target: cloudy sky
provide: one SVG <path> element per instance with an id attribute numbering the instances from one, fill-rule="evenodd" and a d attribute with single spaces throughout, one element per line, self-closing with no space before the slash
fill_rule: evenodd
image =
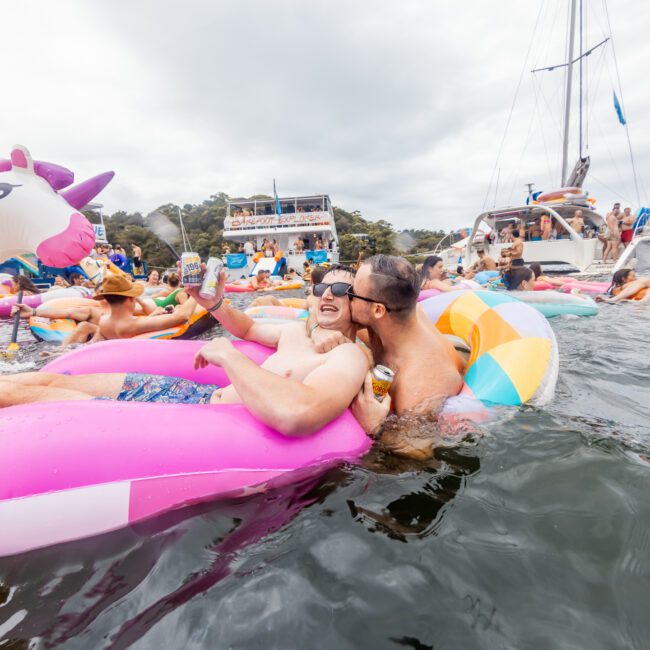
<path id="1" fill-rule="evenodd" d="M 517 0 L 446 2 L 439 0 L 184 0 L 58 0 L 54 2 L 24 0 L 3 5 L 0 157 L 7 156 L 13 143 L 25 144 L 35 158 L 63 164 L 75 171 L 78 180 L 112 168 L 117 176 L 100 197 L 109 213 L 119 209 L 148 211 L 165 202 L 197 203 L 219 190 L 237 196 L 271 192 L 274 176 L 281 195 L 329 193 L 335 204 L 373 219 L 386 218 L 398 227 L 451 228 L 469 225 L 484 206 L 516 204 L 524 197 L 524 183 L 532 181 L 542 190 L 559 186 L 563 71 L 530 75 L 530 69 L 563 61 L 568 0 Z M 619 85 L 610 43 L 590 56 L 584 87 L 590 103 L 585 113 L 593 172 L 585 185 L 603 208 L 617 199 L 638 207 L 625 133 L 612 108 L 612 91 Z M 643 184 L 650 186 L 650 94 L 646 69 L 650 56 L 642 0 L 620 0 L 608 7 L 643 204 L 649 200 Z M 586 18 L 585 49 L 603 39 L 609 30 L 602 0 L 591 0 Z M 502 148 L 502 139 L 522 70 L 521 86 Z M 571 165 L 579 152 L 576 138 L 571 147 Z"/>

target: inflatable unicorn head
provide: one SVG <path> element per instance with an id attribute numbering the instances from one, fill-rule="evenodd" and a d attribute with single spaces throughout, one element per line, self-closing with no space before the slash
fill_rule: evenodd
<path id="1" fill-rule="evenodd" d="M 95 239 L 93 227 L 79 210 L 100 192 L 114 176 L 114 172 L 106 172 L 62 192 L 57 191 L 69 186 L 75 177 L 72 172 L 58 165 L 39 161 L 33 161 L 29 152 L 24 146 L 14 146 L 10 160 L 0 159 L 0 262 L 10 257 L 27 252 L 34 252 L 47 266 L 62 267 L 73 265 L 89 254 L 94 244 Z"/>

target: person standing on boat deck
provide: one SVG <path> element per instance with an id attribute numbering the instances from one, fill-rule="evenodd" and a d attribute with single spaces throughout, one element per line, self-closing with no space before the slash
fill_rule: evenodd
<path id="1" fill-rule="evenodd" d="M 603 253 L 602 263 L 607 263 L 607 257 L 611 256 L 612 262 L 616 262 L 618 258 L 621 236 L 619 227 L 620 211 L 620 203 L 615 203 L 611 212 L 606 217 L 607 230 L 605 235 L 606 243 Z"/>
<path id="2" fill-rule="evenodd" d="M 243 252 L 248 256 L 251 256 L 255 254 L 255 248 L 253 244 L 250 240 L 247 240 L 244 244 L 244 248 Z"/>
<path id="3" fill-rule="evenodd" d="M 630 244 L 633 238 L 633 229 L 635 217 L 631 212 L 631 208 L 626 206 L 620 223 L 621 241 L 625 249 Z"/>
<path id="4" fill-rule="evenodd" d="M 524 242 L 520 235 L 519 230 L 513 230 L 512 234 L 513 238 L 513 245 L 508 249 L 510 252 L 510 266 L 523 266 L 524 264 L 523 256 Z"/>
<path id="5" fill-rule="evenodd" d="M 573 218 L 569 220 L 569 224 L 574 231 L 582 237 L 585 225 L 581 209 L 577 209 L 574 214 Z"/>

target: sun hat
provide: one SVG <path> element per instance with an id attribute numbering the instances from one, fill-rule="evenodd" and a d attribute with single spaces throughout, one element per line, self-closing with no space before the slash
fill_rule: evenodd
<path id="1" fill-rule="evenodd" d="M 103 298 L 107 295 L 115 295 L 129 297 L 139 297 L 144 291 L 144 285 L 133 282 L 123 275 L 108 275 L 103 280 L 98 291 L 94 296 L 95 300 Z"/>

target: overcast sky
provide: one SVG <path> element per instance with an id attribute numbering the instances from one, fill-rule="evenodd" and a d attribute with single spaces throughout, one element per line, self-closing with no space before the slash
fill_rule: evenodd
<path id="1" fill-rule="evenodd" d="M 529 69 L 563 61 L 568 0 L 517 0 L 445 2 L 433 0 L 230 0 L 109 0 L 58 0 L 54 2 L 23 1 L 3 4 L 0 157 L 7 157 L 13 143 L 27 146 L 34 158 L 60 163 L 75 171 L 77 181 L 112 168 L 117 176 L 100 196 L 108 213 L 121 209 L 148 212 L 164 202 L 197 203 L 219 190 L 237 196 L 271 192 L 274 176 L 281 196 L 330 193 L 334 204 L 374 220 L 385 218 L 397 227 L 452 228 L 470 225 L 488 198 L 488 206 L 519 203 L 524 197 L 526 181 L 546 190 L 559 186 L 563 71 L 539 73 L 534 81 Z M 586 185 L 603 209 L 616 199 L 637 207 L 625 129 L 617 121 L 611 97 L 617 83 L 611 44 L 591 55 L 585 83 L 590 102 L 587 112 L 592 173 Z M 650 52 L 642 0 L 619 0 L 608 8 L 639 179 L 650 188 L 650 118 L 647 73 Z M 609 34 L 602 1 L 583 1 L 594 10 L 588 14 L 585 49 Z M 499 162 L 495 163 L 522 69 L 523 79 Z M 571 166 L 578 153 L 576 139 L 571 148 Z M 641 200 L 647 204 L 648 197 L 641 185 Z"/>

